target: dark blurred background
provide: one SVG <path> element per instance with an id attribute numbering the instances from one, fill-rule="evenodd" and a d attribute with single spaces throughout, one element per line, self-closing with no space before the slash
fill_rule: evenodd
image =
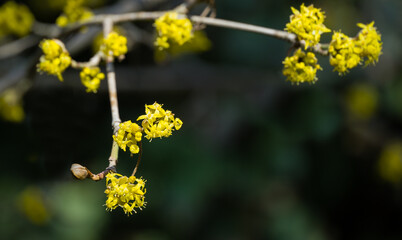
<path id="1" fill-rule="evenodd" d="M 383 39 L 383 52 L 376 66 L 358 67 L 343 76 L 333 72 L 327 57 L 317 57 L 323 70 L 318 73 L 318 81 L 314 84 L 291 85 L 282 74 L 282 64 L 291 44 L 261 35 L 233 30 L 209 27 L 204 30 L 211 43 L 209 51 L 158 59 L 152 47 L 152 22 L 120 25 L 131 39 L 131 49 L 125 60 L 115 65 L 121 119 L 134 121 L 143 114 L 145 104 L 162 103 L 185 123 L 183 127 L 168 138 L 143 142 L 144 151 L 138 175 L 147 179 L 146 208 L 128 218 L 120 208 L 110 212 L 105 211 L 105 182 L 82 181 L 74 180 L 69 171 L 71 163 L 81 163 L 96 173 L 107 167 L 112 141 L 111 119 L 106 80 L 97 94 L 88 94 L 80 83 L 78 70 L 68 70 L 63 74 L 65 81 L 61 84 L 57 78 L 32 72 L 33 85 L 23 97 L 25 119 L 21 124 L 0 121 L 0 141 L 2 169 L 0 176 L 0 234 L 2 239 L 127 239 L 150 240 L 187 239 L 272 239 L 277 240 L 402 239 L 402 73 L 401 69 L 402 4 L 400 0 L 307 1 L 327 12 L 326 26 L 352 36 L 358 33 L 357 23 L 374 22 Z M 216 0 L 217 17 L 283 30 L 289 19 L 291 5 L 298 9 L 302 1 L 233 0 Z M 164 10 L 178 5 L 181 1 L 89 1 L 100 12 L 123 12 L 121 2 L 134 2 L 142 10 Z M 64 1 L 25 1 L 39 21 L 51 23 L 60 14 L 61 8 L 50 4 Z M 72 50 L 73 58 L 84 61 L 92 56 L 91 40 L 79 40 L 76 33 L 62 38 Z M 120 150 L 118 171 L 126 175 L 131 174 L 136 158 Z M 18 65 L 40 50 L 35 47 L 18 56 L 2 60 L 3 69 Z M 82 33 L 93 37 L 100 31 L 99 27 L 93 27 Z M 322 42 L 329 42 L 332 35 L 324 33 Z M 201 6 L 194 9 L 194 13 L 202 12 Z"/>

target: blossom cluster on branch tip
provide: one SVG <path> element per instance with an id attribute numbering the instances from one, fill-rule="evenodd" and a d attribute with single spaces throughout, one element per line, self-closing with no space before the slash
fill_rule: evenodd
<path id="1" fill-rule="evenodd" d="M 13 1 L 9 1 L 4 4 L 0 7 L 0 37 L 7 35 L 12 34 L 16 35 L 20 37 L 27 35 L 31 30 L 34 20 L 34 16 L 26 6 L 22 4 L 19 4 Z"/>
<path id="2" fill-rule="evenodd" d="M 157 37 L 154 43 L 156 47 L 157 47 L 161 50 L 169 48 L 171 44 L 175 44 L 182 45 L 192 39 L 193 35 L 192 31 L 193 27 L 191 21 L 187 18 L 180 18 L 178 12 L 168 12 L 163 15 L 157 19 L 155 21 L 154 25 L 156 29 Z"/>
<path id="3" fill-rule="evenodd" d="M 363 29 L 359 33 L 356 38 L 351 38 L 344 34 L 339 32 L 334 32 L 329 48 L 330 60 L 330 64 L 334 66 L 334 70 L 339 72 L 341 74 L 346 72 L 350 69 L 358 65 L 365 59 L 365 65 L 371 64 L 375 64 L 382 52 L 382 48 L 381 35 L 379 34 L 374 26 L 374 22 L 370 22 L 372 23 L 366 25 L 359 22 L 358 26 Z"/>
<path id="4" fill-rule="evenodd" d="M 138 120 L 142 120 L 142 126 L 146 135 L 145 137 L 148 139 L 156 138 L 169 137 L 175 129 L 178 130 L 180 129 L 183 123 L 179 118 L 174 118 L 174 114 L 169 110 L 164 110 L 161 105 L 156 102 L 151 105 L 145 105 L 145 115 L 142 115 L 136 119 Z"/>
<path id="5" fill-rule="evenodd" d="M 58 77 L 60 81 L 63 81 L 62 74 L 66 68 L 70 66 L 71 62 L 71 58 L 69 54 L 60 41 L 51 39 L 47 39 L 40 42 L 40 47 L 45 55 L 40 56 L 40 61 L 38 65 L 38 70 L 41 71 L 46 72 L 49 74 L 54 75 Z"/>
<path id="6" fill-rule="evenodd" d="M 25 116 L 24 110 L 22 104 L 22 93 L 16 88 L 9 88 L 0 94 L 0 114 L 1 118 L 7 121 L 14 122 L 20 122 L 24 120 Z"/>
<path id="7" fill-rule="evenodd" d="M 94 67 L 90 68 L 88 67 L 84 67 L 80 73 L 80 76 L 82 84 L 87 88 L 86 91 L 96 93 L 100 85 L 100 81 L 104 79 L 105 77 L 104 73 L 101 72 L 99 67 Z"/>
<path id="8" fill-rule="evenodd" d="M 65 7 L 64 7 L 62 15 L 59 16 L 56 20 L 56 24 L 61 27 L 64 27 L 69 24 L 83 21 L 88 19 L 92 17 L 93 13 L 87 8 L 83 6 L 86 0 L 67 0 Z"/>
<path id="9" fill-rule="evenodd" d="M 105 56 L 110 56 L 122 58 L 127 52 L 127 38 L 115 32 L 110 32 L 106 38 L 104 38 L 101 46 L 101 50 Z"/>
<path id="10" fill-rule="evenodd" d="M 110 173 L 106 175 L 106 188 L 105 193 L 107 196 L 106 204 L 106 209 L 111 211 L 119 207 L 123 208 L 124 212 L 128 215 L 132 214 L 133 210 L 136 214 L 135 208 L 142 210 L 142 207 L 145 207 L 146 201 L 144 203 L 146 190 L 145 187 L 145 180 L 141 178 L 137 178 L 134 176 L 127 177 L 117 173 Z"/>
<path id="11" fill-rule="evenodd" d="M 113 135 L 113 139 L 118 143 L 119 147 L 125 151 L 126 151 L 126 147 L 128 147 L 131 153 L 134 154 L 138 153 L 140 149 L 139 148 L 138 144 L 142 139 L 142 129 L 138 124 L 134 123 L 133 124 L 130 120 L 119 124 L 119 129 L 117 135 Z"/>
<path id="12" fill-rule="evenodd" d="M 292 7 L 291 8 L 293 13 L 290 17 L 290 22 L 286 26 L 285 30 L 291 33 L 295 33 L 298 37 L 299 40 L 305 40 L 305 50 L 310 46 L 314 46 L 320 42 L 321 33 L 330 32 L 332 31 L 326 27 L 323 23 L 325 18 L 324 12 L 322 12 L 320 8 L 316 8 L 312 5 L 306 7 L 303 3 L 300 8 L 300 11 Z"/>
<path id="13" fill-rule="evenodd" d="M 323 70 L 318 63 L 317 65 L 317 59 L 314 53 L 310 52 L 306 53 L 300 49 L 296 50 L 293 56 L 288 57 L 287 56 L 283 62 L 284 66 L 283 73 L 287 78 L 287 80 L 293 83 L 299 84 L 305 82 L 314 83 L 317 79 L 316 74 L 317 70 Z"/>

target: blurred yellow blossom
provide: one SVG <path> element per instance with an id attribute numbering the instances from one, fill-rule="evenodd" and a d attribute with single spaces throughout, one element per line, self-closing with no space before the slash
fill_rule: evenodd
<path id="1" fill-rule="evenodd" d="M 180 129 L 183 123 L 179 118 L 174 118 L 174 114 L 169 110 L 164 110 L 161 105 L 156 102 L 152 105 L 145 105 L 145 115 L 141 115 L 137 120 L 142 120 L 142 126 L 146 135 L 145 137 L 148 139 L 156 138 L 169 137 L 175 129 L 178 130 Z"/>
<path id="2" fill-rule="evenodd" d="M 119 147 L 125 151 L 126 151 L 126 147 L 128 147 L 131 153 L 134 154 L 138 153 L 140 149 L 139 150 L 138 142 L 140 142 L 142 138 L 142 128 L 137 124 L 130 121 L 125 121 L 127 122 L 120 123 L 119 128 L 117 135 L 117 136 L 113 135 L 113 139 L 118 143 Z"/>
<path id="3" fill-rule="evenodd" d="M 9 1 L 0 7 L 0 37 L 3 35 L 14 34 L 20 37 L 27 35 L 31 30 L 34 20 L 34 16 L 26 6 L 22 4 L 17 3 L 13 1 Z"/>
<path id="4" fill-rule="evenodd" d="M 357 84 L 353 85 L 347 90 L 345 100 L 347 108 L 351 116 L 359 120 L 365 120 L 371 118 L 376 111 L 378 106 L 378 93 L 375 87 L 368 84 Z"/>
<path id="5" fill-rule="evenodd" d="M 366 65 L 370 64 L 374 64 L 378 61 L 379 57 L 382 53 L 382 45 L 381 36 L 378 32 L 374 26 L 374 21 L 369 24 L 366 25 L 361 23 L 356 24 L 362 29 L 358 35 L 357 40 L 362 47 L 363 51 L 361 55 L 362 58 L 367 58 L 365 62 Z"/>
<path id="6" fill-rule="evenodd" d="M 134 176 L 127 177 L 117 173 L 110 173 L 106 175 L 106 187 L 105 194 L 107 195 L 106 206 L 107 210 L 111 211 L 118 207 L 123 208 L 124 212 L 128 215 L 132 214 L 133 210 L 136 213 L 135 208 L 142 210 L 142 207 L 145 207 L 145 192 L 146 194 L 145 183 L 146 181 L 141 178 L 137 178 Z"/>
<path id="7" fill-rule="evenodd" d="M 50 219 L 50 215 L 46 207 L 43 195 L 41 191 L 36 187 L 28 187 L 23 190 L 20 194 L 18 198 L 18 206 L 20 210 L 26 217 L 30 221 L 34 224 L 39 225 L 43 225 L 47 223 Z"/>
<path id="8" fill-rule="evenodd" d="M 187 18 L 179 18 L 178 12 L 167 12 L 167 13 L 155 20 L 154 26 L 156 27 L 157 37 L 154 44 L 161 50 L 166 49 L 170 47 L 172 43 L 175 44 L 182 45 L 188 41 L 193 38 L 192 28 L 193 28 L 191 21 Z"/>
<path id="9" fill-rule="evenodd" d="M 25 116 L 24 110 L 22 104 L 22 93 L 16 89 L 15 88 L 11 88 L 6 90 L 0 94 L 0 115 L 4 120 L 12 122 L 21 122 L 24 120 Z"/>
<path id="10" fill-rule="evenodd" d="M 87 8 L 83 6 L 85 2 L 85 0 L 68 0 L 63 10 L 63 14 L 59 16 L 56 20 L 56 24 L 60 26 L 61 27 L 63 27 L 69 24 L 83 21 L 88 19 L 92 17 L 93 13 Z"/>
<path id="11" fill-rule="evenodd" d="M 86 91 L 96 93 L 100 85 L 100 81 L 105 78 L 105 75 L 101 72 L 99 67 L 87 68 L 89 67 L 84 67 L 80 73 L 80 76 L 82 84 L 87 88 Z"/>
<path id="12" fill-rule="evenodd" d="M 330 63 L 334 68 L 334 70 L 340 73 L 346 73 L 349 69 L 353 68 L 358 65 L 362 61 L 360 56 L 363 51 L 362 47 L 359 43 L 340 32 L 334 32 L 329 48 L 330 59 Z"/>
<path id="13" fill-rule="evenodd" d="M 326 27 L 323 23 L 325 18 L 324 12 L 322 12 L 320 8 L 316 8 L 312 5 L 306 7 L 303 3 L 300 8 L 300 11 L 292 7 L 291 9 L 293 13 L 290 17 L 290 22 L 286 24 L 285 30 L 289 32 L 297 35 L 299 40 L 305 40 L 305 50 L 310 46 L 314 46 L 320 42 L 321 33 L 330 32 L 331 30 Z"/>
<path id="14" fill-rule="evenodd" d="M 287 56 L 283 62 L 284 66 L 283 73 L 287 78 L 287 81 L 298 84 L 305 82 L 314 83 L 317 79 L 316 74 L 318 69 L 323 70 L 318 63 L 317 65 L 317 59 L 314 53 L 310 52 L 305 53 L 299 48 L 294 54 L 293 56 L 288 57 Z"/>
<path id="15" fill-rule="evenodd" d="M 44 54 L 40 58 L 40 62 L 38 65 L 38 70 L 46 72 L 49 74 L 54 75 L 58 77 L 60 81 L 64 81 L 61 74 L 71 63 L 71 58 L 60 41 L 51 39 L 46 39 L 41 42 L 40 45 Z"/>
<path id="16" fill-rule="evenodd" d="M 402 178 L 402 144 L 399 140 L 398 142 L 394 142 L 385 146 L 381 153 L 379 161 L 379 172 L 381 177 L 390 182 L 395 184 L 399 184 L 401 182 Z"/>
<path id="17" fill-rule="evenodd" d="M 182 45 L 174 44 L 176 43 L 171 43 L 169 48 L 165 49 L 157 48 L 154 52 L 154 57 L 157 62 L 161 62 L 165 60 L 168 56 L 175 57 L 180 56 L 187 53 L 197 53 L 207 51 L 211 48 L 212 44 L 211 42 L 206 35 L 204 31 L 195 31 L 193 35 L 193 38 Z"/>
<path id="18" fill-rule="evenodd" d="M 106 56 L 123 57 L 125 53 L 126 55 L 127 49 L 127 38 L 115 32 L 111 32 L 107 37 L 103 39 L 103 42 L 101 46 L 101 50 L 104 54 Z"/>

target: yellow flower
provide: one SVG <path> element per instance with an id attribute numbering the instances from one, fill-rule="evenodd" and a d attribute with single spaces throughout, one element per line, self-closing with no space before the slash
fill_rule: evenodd
<path id="1" fill-rule="evenodd" d="M 100 73 L 100 69 L 97 67 L 92 68 L 84 67 L 80 74 L 81 81 L 84 86 L 87 87 L 86 91 L 96 93 L 100 85 L 100 81 L 105 78 L 105 76 L 101 71 Z"/>
<path id="2" fill-rule="evenodd" d="M 15 88 L 11 88 L 6 90 L 0 95 L 0 115 L 4 120 L 18 123 L 23 121 L 25 117 L 24 108 L 23 110 L 22 101 L 22 93 L 16 89 Z"/>
<path id="3" fill-rule="evenodd" d="M 102 42 L 101 50 L 104 54 L 106 56 L 123 57 L 125 53 L 126 55 L 127 49 L 127 38 L 115 32 L 111 32 L 107 37 L 108 38 L 103 39 L 103 44 Z"/>
<path id="4" fill-rule="evenodd" d="M 390 182 L 395 184 L 399 184 L 401 182 L 402 178 L 402 143 L 400 142 L 395 142 L 390 144 L 386 145 L 382 151 L 379 161 L 379 172 L 381 177 Z"/>
<path id="5" fill-rule="evenodd" d="M 330 63 L 334 68 L 334 70 L 339 72 L 340 74 L 348 72 L 348 69 L 354 68 L 356 66 L 362 61 L 360 55 L 362 54 L 363 50 L 359 43 L 340 32 L 334 32 L 329 48 L 330 59 Z"/>
<path id="6" fill-rule="evenodd" d="M 321 34 L 327 32 L 332 31 L 326 27 L 323 23 L 325 18 L 324 12 L 322 12 L 320 8 L 316 8 L 312 5 L 306 7 L 303 3 L 300 8 L 300 11 L 292 7 L 291 9 L 293 13 L 290 17 L 290 23 L 287 22 L 285 30 L 291 33 L 295 33 L 298 37 L 299 40 L 305 40 L 305 48 L 306 50 L 309 46 L 313 46 L 319 43 Z"/>
<path id="7" fill-rule="evenodd" d="M 111 211 L 118 207 L 123 208 L 124 212 L 128 215 L 132 214 L 133 210 L 136 214 L 135 208 L 142 210 L 142 207 L 145 207 L 146 202 L 144 202 L 146 193 L 145 184 L 146 181 L 141 178 L 137 178 L 134 176 L 127 177 L 120 174 L 114 173 L 110 173 L 106 175 L 106 188 L 105 193 L 107 196 L 106 204 L 106 209 Z"/>
<path id="8" fill-rule="evenodd" d="M 142 131 L 141 127 L 137 124 L 130 121 L 125 121 L 127 122 L 120 123 L 119 128 L 117 135 L 117 136 L 113 135 L 113 139 L 118 143 L 119 147 L 125 151 L 126 151 L 126 147 L 128 147 L 131 153 L 134 154 L 138 153 L 140 149 L 139 150 L 138 142 L 140 142 L 142 138 Z"/>
<path id="9" fill-rule="evenodd" d="M 187 18 L 179 18 L 178 12 L 167 12 L 167 13 L 155 20 L 154 26 L 156 27 L 157 37 L 154 44 L 161 50 L 169 48 L 172 43 L 175 44 L 182 45 L 188 41 L 193 38 L 192 29 L 192 25 L 191 21 Z"/>
<path id="10" fill-rule="evenodd" d="M 143 128 L 146 135 L 145 137 L 148 139 L 156 138 L 169 137 L 175 129 L 178 130 L 180 129 L 183 123 L 179 118 L 174 118 L 174 114 L 169 110 L 164 110 L 161 105 L 156 102 L 152 105 L 145 105 L 145 115 L 141 115 L 137 120 L 143 120 L 142 123 Z"/>
<path id="11" fill-rule="evenodd" d="M 56 20 L 56 24 L 62 27 L 72 23 L 79 22 L 86 20 L 92 17 L 93 13 L 87 8 L 82 6 L 84 4 L 85 0 L 68 0 L 63 10 L 63 14 L 59 16 Z"/>
<path id="12" fill-rule="evenodd" d="M 359 85 L 354 85 L 350 87 L 347 91 L 345 99 L 346 101 L 346 106 L 352 117 L 353 117 L 359 120 L 365 120 L 369 119 L 373 116 L 377 109 L 378 103 L 378 94 L 377 90 L 373 86 L 366 84 L 357 84 Z"/>
<path id="13" fill-rule="evenodd" d="M 362 58 L 367 58 L 365 62 L 365 65 L 371 64 L 375 64 L 378 61 L 379 57 L 382 53 L 382 46 L 381 35 L 379 34 L 374 26 L 374 21 L 369 24 L 366 25 L 361 23 L 356 24 L 362 29 L 358 35 L 357 40 L 362 47 L 364 51 L 360 54 Z"/>
<path id="14" fill-rule="evenodd" d="M 18 197 L 18 206 L 20 210 L 25 216 L 29 220 L 34 224 L 39 225 L 43 225 L 49 222 L 51 217 L 49 212 L 42 192 L 36 187 L 31 186 L 23 190 Z"/>
<path id="15" fill-rule="evenodd" d="M 318 69 L 323 70 L 318 63 L 317 65 L 317 59 L 314 54 L 315 53 L 309 52 L 305 53 L 299 48 L 294 54 L 293 56 L 288 57 L 287 56 L 283 62 L 284 66 L 283 73 L 287 78 L 287 80 L 297 84 L 305 82 L 313 83 L 317 80 L 316 73 Z"/>
<path id="16" fill-rule="evenodd" d="M 9 1 L 0 7 L 0 21 L 1 35 L 14 34 L 20 37 L 27 35 L 31 30 L 34 20 L 34 16 L 30 11 L 25 5 L 16 3 L 13 1 Z"/>
<path id="17" fill-rule="evenodd" d="M 38 65 L 38 70 L 46 72 L 49 74 L 54 75 L 58 77 L 60 81 L 64 81 L 61 74 L 71 63 L 71 58 L 60 41 L 56 40 L 52 40 L 46 39 L 41 42 L 40 45 L 44 54 L 40 58 L 40 62 Z"/>

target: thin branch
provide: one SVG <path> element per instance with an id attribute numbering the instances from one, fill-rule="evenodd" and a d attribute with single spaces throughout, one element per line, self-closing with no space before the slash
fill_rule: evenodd
<path id="1" fill-rule="evenodd" d="M 140 141 L 139 144 L 139 150 L 137 162 L 135 167 L 131 176 L 134 176 L 138 169 L 142 156 L 142 141 Z"/>
<path id="2" fill-rule="evenodd" d="M 9 43 L 3 44 L 5 45 L 0 46 L 0 60 L 3 59 L 16 55 L 22 52 L 27 49 L 32 47 L 38 44 L 40 40 L 39 36 L 29 35 L 28 36 L 21 38 Z"/>
<path id="3" fill-rule="evenodd" d="M 97 52 L 88 62 L 78 62 L 74 60 L 72 60 L 71 65 L 72 68 L 76 68 L 93 67 L 98 66 L 101 60 L 102 55 L 101 52 Z"/>

